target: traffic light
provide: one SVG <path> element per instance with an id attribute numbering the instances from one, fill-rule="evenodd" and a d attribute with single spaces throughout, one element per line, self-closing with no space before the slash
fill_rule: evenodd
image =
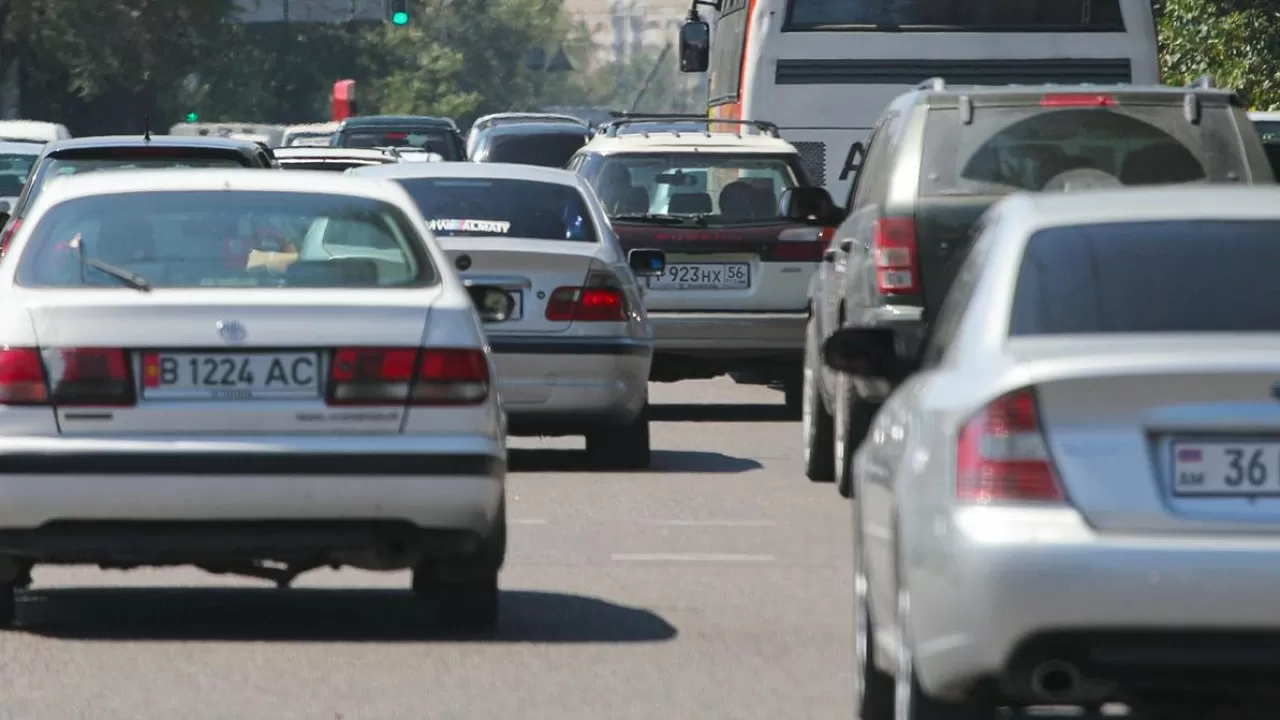
<path id="1" fill-rule="evenodd" d="M 198 112 L 197 114 L 195 111 L 187 113 L 186 118 L 186 123 L 194 123 L 198 122 L 199 118 Z"/>
<path id="2" fill-rule="evenodd" d="M 393 0 L 390 4 L 390 20 L 393 25 L 399 26 L 403 26 L 408 24 L 410 18 L 409 7 L 409 0 Z"/>

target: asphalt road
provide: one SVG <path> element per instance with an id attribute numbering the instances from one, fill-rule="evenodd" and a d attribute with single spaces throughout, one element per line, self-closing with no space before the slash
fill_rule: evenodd
<path id="1" fill-rule="evenodd" d="M 659 421 L 653 428 L 654 462 L 648 473 L 599 473 L 583 467 L 578 440 L 516 440 L 510 474 L 511 547 L 503 580 L 503 621 L 497 640 L 459 642 L 435 630 L 408 592 L 408 573 L 314 572 L 282 592 L 263 582 L 184 570 L 105 572 L 87 568 L 36 568 L 35 584 L 18 611 L 24 628 L 0 638 L 0 720 L 95 720 L 308 718 L 317 720 L 530 718 L 545 719 L 743 720 L 793 718 L 846 720 L 852 716 L 850 509 L 830 485 L 812 485 L 801 474 L 799 423 L 786 418 L 778 391 L 723 380 L 653 386 Z"/>

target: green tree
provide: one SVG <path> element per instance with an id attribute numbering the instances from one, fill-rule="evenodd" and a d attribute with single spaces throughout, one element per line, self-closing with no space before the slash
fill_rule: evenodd
<path id="1" fill-rule="evenodd" d="M 1210 74 L 1220 86 L 1234 88 L 1253 107 L 1267 109 L 1280 107 L 1280 2 L 1273 0 L 1161 0 L 1156 9 L 1159 17 L 1160 56 L 1164 82 L 1171 84 L 1187 84 L 1203 74 Z"/>

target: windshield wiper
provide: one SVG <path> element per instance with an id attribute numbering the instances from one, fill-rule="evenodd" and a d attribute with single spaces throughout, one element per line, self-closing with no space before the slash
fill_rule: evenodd
<path id="1" fill-rule="evenodd" d="M 705 226 L 707 222 L 705 216 L 699 215 L 645 214 L 635 214 L 633 215 L 620 215 L 612 217 L 611 220 L 625 222 L 647 223 L 669 225 L 686 225 Z"/>
<path id="2" fill-rule="evenodd" d="M 150 281 L 143 277 L 127 270 L 93 258 L 81 259 L 84 264 L 120 280 L 128 286 L 139 291 L 148 292 L 153 288 Z"/>

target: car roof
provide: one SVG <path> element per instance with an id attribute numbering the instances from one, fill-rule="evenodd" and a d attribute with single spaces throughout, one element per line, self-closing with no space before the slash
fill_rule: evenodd
<path id="1" fill-rule="evenodd" d="M 1194 95 L 1204 102 L 1221 105 L 1241 104 L 1237 95 L 1232 90 L 1199 85 L 1184 86 L 1121 84 L 1095 84 L 1089 83 L 1067 84 L 951 85 L 946 83 L 944 78 L 932 78 L 922 82 L 899 97 L 909 97 L 933 104 L 940 102 L 944 104 L 958 103 L 964 98 L 984 104 L 995 104 L 1006 101 L 1021 102 L 1033 97 L 1049 94 L 1077 94 L 1117 96 L 1121 98 L 1141 96 L 1143 100 L 1170 103 L 1179 102 L 1188 95 Z"/>
<path id="2" fill-rule="evenodd" d="M 487 130 L 499 126 L 506 126 L 514 124 L 543 123 L 553 123 L 559 125 L 590 127 L 589 123 L 579 118 L 567 114 L 532 112 L 527 113 L 515 112 L 495 113 L 481 117 L 474 121 L 471 127 L 472 131 Z"/>
<path id="3" fill-rule="evenodd" d="M 44 146 L 45 153 L 49 154 L 68 149 L 78 149 L 132 147 L 176 147 L 211 148 L 248 151 L 256 153 L 263 148 L 255 141 L 228 137 L 189 135 L 153 135 L 148 137 L 141 135 L 122 135 L 120 136 L 95 136 L 66 139 L 50 142 Z"/>
<path id="4" fill-rule="evenodd" d="M 401 115 L 379 115 L 375 116 L 360 116 L 348 118 L 342 121 L 339 126 L 339 131 L 356 127 L 375 127 L 409 125 L 426 126 L 436 126 L 447 129 L 457 129 L 456 123 L 450 118 L 431 116 Z"/>
<path id="5" fill-rule="evenodd" d="M 40 154 L 44 147 L 46 147 L 46 143 L 36 142 L 4 141 L 0 141 L 0 152 L 12 154 L 27 154 L 35 156 Z"/>
<path id="6" fill-rule="evenodd" d="M 288 146 L 290 147 L 277 148 L 273 151 L 277 159 L 283 161 L 290 159 L 360 159 L 381 160 L 389 162 L 395 161 L 393 155 L 380 149 L 366 148 Z"/>
<path id="7" fill-rule="evenodd" d="M 264 172 L 258 169 L 235 168 L 231 169 L 171 169 L 92 172 L 64 177 L 48 185 L 37 202 L 42 204 L 60 202 L 74 197 L 131 193 L 219 191 L 278 192 L 336 194 L 375 199 L 387 199 L 388 184 L 326 171 Z"/>
<path id="8" fill-rule="evenodd" d="M 1008 208 L 1016 217 L 1024 218 L 1035 229 L 1054 227 L 1138 221 L 1169 221 L 1255 219 L 1280 219 L 1280 187 L 1225 184 L 1214 185 L 1158 186 L 1107 189 L 1061 193 L 1019 193 L 1008 197 L 996 207 Z"/>
<path id="9" fill-rule="evenodd" d="M 695 123 L 687 130 L 675 131 L 664 129 L 643 133 L 636 129 L 614 136 L 598 133 L 583 146 L 583 151 L 611 154 L 622 153 L 685 152 L 733 154 L 798 154 L 796 148 L 786 140 L 764 134 L 699 131 Z"/>
<path id="10" fill-rule="evenodd" d="M 531 165 L 498 163 L 471 163 L 443 162 L 439 163 L 402 163 L 377 166 L 369 166 L 353 170 L 350 174 L 356 177 L 391 179 L 442 177 L 524 180 L 581 187 L 582 181 L 580 175 L 568 170 Z"/>
<path id="11" fill-rule="evenodd" d="M 1255 121 L 1266 121 L 1275 122 L 1280 121 L 1280 111 L 1254 111 L 1248 113 L 1249 119 Z"/>

